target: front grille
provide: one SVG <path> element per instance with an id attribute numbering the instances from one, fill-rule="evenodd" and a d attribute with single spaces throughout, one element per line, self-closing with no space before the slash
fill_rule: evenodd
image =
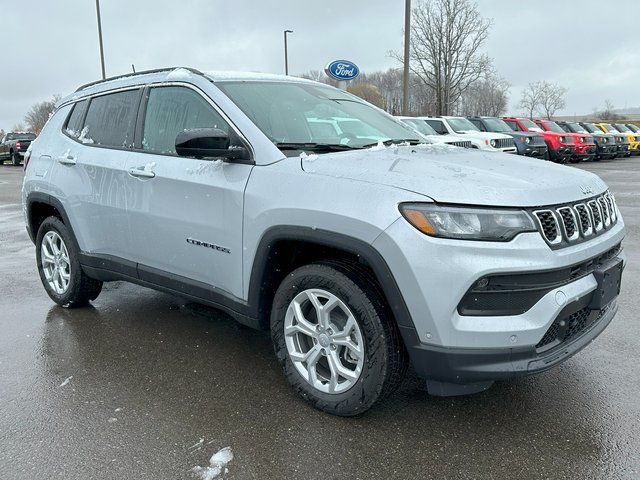
<path id="1" fill-rule="evenodd" d="M 574 339 L 598 322 L 605 314 L 610 306 L 607 306 L 601 310 L 592 310 L 587 306 L 568 316 L 560 317 L 556 319 L 536 346 L 538 352 L 545 351 L 565 343 Z"/>
<path id="2" fill-rule="evenodd" d="M 447 144 L 459 147 L 466 148 L 472 148 L 472 144 L 471 141 L 455 141 L 451 142 L 447 142 Z"/>
<path id="3" fill-rule="evenodd" d="M 507 138 L 503 139 L 497 139 L 495 140 L 495 144 L 496 148 L 515 148 L 515 144 L 513 138 Z"/>
<path id="4" fill-rule="evenodd" d="M 546 143 L 543 136 L 535 135 L 537 136 L 532 137 L 531 144 L 533 146 L 542 146 L 546 145 Z"/>
<path id="5" fill-rule="evenodd" d="M 533 214 L 537 221 L 538 227 L 544 238 L 550 245 L 558 247 L 588 239 L 594 235 L 601 233 L 615 225 L 618 219 L 615 199 L 609 191 L 604 194 L 590 200 L 585 203 L 562 205 L 553 208 L 534 210 Z"/>
<path id="6" fill-rule="evenodd" d="M 562 143 L 573 145 L 575 142 L 574 143 L 574 138 L 571 136 L 567 136 L 563 139 L 566 140 Z"/>
<path id="7" fill-rule="evenodd" d="M 558 228 L 558 223 L 554 213 L 550 210 L 546 210 L 544 211 L 540 211 L 535 213 L 538 219 L 544 236 L 549 243 L 558 243 L 561 239 Z"/>

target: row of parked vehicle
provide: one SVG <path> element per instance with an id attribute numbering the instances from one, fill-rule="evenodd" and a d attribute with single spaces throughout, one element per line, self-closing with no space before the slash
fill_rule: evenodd
<path id="1" fill-rule="evenodd" d="M 633 124 L 594 122 L 574 122 L 508 117 L 501 118 L 484 116 L 466 117 L 444 116 L 440 117 L 396 117 L 415 130 L 432 143 L 445 143 L 461 147 L 518 154 L 533 157 L 538 157 L 560 163 L 607 159 L 640 154 L 640 127 Z"/>

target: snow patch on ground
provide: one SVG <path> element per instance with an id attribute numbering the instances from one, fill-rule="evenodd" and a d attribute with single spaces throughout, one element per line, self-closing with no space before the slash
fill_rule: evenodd
<path id="1" fill-rule="evenodd" d="M 70 376 L 64 380 L 59 386 L 59 387 L 63 387 L 65 386 L 72 380 L 73 376 Z"/>
<path id="2" fill-rule="evenodd" d="M 196 466 L 191 471 L 194 475 L 201 480 L 212 480 L 217 477 L 228 472 L 227 465 L 229 463 L 233 460 L 234 456 L 231 447 L 225 447 L 212 456 L 209 461 L 209 466 L 204 467 Z"/>

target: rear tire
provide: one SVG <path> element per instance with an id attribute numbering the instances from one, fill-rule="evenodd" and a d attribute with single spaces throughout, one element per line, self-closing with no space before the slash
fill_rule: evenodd
<path id="1" fill-rule="evenodd" d="M 88 277 L 82 270 L 79 260 L 79 251 L 68 227 L 59 218 L 51 216 L 45 219 L 39 227 L 36 239 L 36 255 L 37 265 L 41 280 L 47 293 L 54 302 L 62 306 L 73 308 L 87 305 L 92 300 L 97 299 L 102 287 L 102 282 Z"/>
<path id="2" fill-rule="evenodd" d="M 275 294 L 271 316 L 271 333 L 276 355 L 293 390 L 314 407 L 328 413 L 343 416 L 351 416 L 363 413 L 378 401 L 393 392 L 402 381 L 408 365 L 407 354 L 398 331 L 381 294 L 372 284 L 361 266 L 336 261 L 306 265 L 295 270 L 284 279 Z M 328 311 L 321 310 L 325 306 L 330 306 Z M 350 318 L 352 327 L 347 323 Z"/>

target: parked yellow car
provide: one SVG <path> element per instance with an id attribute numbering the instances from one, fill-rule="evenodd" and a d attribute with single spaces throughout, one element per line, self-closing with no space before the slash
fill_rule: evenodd
<path id="1" fill-rule="evenodd" d="M 623 124 L 612 124 L 600 122 L 595 124 L 605 133 L 609 133 L 614 134 L 619 133 L 623 135 L 629 142 L 629 149 L 631 155 L 636 155 L 640 154 L 640 135 L 636 134 Z"/>

